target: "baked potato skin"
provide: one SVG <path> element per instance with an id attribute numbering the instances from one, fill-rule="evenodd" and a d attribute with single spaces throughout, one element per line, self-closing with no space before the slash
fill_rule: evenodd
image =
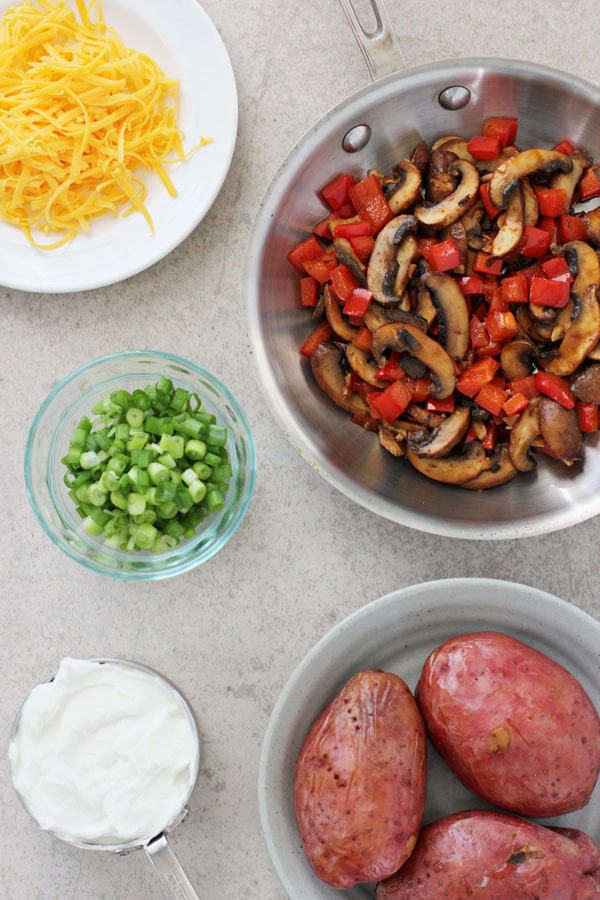
<path id="1" fill-rule="evenodd" d="M 303 743 L 295 766 L 294 789 L 295 813 L 305 855 L 316 875 L 331 887 L 343 889 L 364 881 L 379 881 L 397 870 L 408 857 L 416 842 L 424 813 L 426 778 L 426 740 L 424 724 L 411 692 L 403 680 L 394 674 L 366 669 L 353 676 L 312 725 Z"/>
<path id="2" fill-rule="evenodd" d="M 376 900 L 439 900 L 443 898 L 481 898 L 485 900 L 528 900 L 592 900 L 600 897 L 600 852 L 589 836 L 573 829 L 550 828 L 504 813 L 471 809 L 448 816 L 423 828 L 414 852 L 399 871 L 376 886 Z"/>
<path id="3" fill-rule="evenodd" d="M 426 660 L 415 693 L 431 741 L 451 769 L 468 789 L 495 806 L 525 816 L 544 818 L 572 812 L 587 804 L 600 773 L 600 719 L 589 697 L 574 677 L 552 659 L 508 635 L 495 632 L 480 632 L 455 637 L 438 646 Z"/>

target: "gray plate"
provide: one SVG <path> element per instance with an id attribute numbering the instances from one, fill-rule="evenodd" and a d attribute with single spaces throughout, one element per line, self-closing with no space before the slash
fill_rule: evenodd
<path id="1" fill-rule="evenodd" d="M 426 656 L 439 642 L 458 634 L 482 630 L 504 631 L 540 650 L 566 667 L 581 683 L 600 710 L 600 623 L 574 606 L 550 594 L 523 585 L 498 580 L 458 578 L 417 585 L 398 590 L 368 604 L 337 625 L 318 642 L 293 673 L 276 704 L 265 735 L 259 770 L 259 804 L 263 832 L 276 870 L 291 900 L 333 900 L 340 897 L 362 900 L 373 897 L 371 885 L 361 885 L 346 891 L 333 890 L 316 878 L 304 858 L 294 815 L 292 786 L 295 761 L 306 732 L 319 713 L 354 673 L 364 668 L 378 667 L 399 674 L 413 689 Z M 433 750 L 430 754 L 425 823 L 460 809 L 487 807 L 459 784 Z M 543 821 L 547 825 L 565 825 L 582 829 L 600 843 L 600 782 L 588 806 L 576 813 Z"/>

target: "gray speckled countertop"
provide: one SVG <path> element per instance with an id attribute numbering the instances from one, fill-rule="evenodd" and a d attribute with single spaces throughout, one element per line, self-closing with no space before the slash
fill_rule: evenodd
<path id="1" fill-rule="evenodd" d="M 13 717 L 29 689 L 54 670 L 63 655 L 127 657 L 155 667 L 180 685 L 199 717 L 204 743 L 203 760 L 187 823 L 173 835 L 173 847 L 202 897 L 280 900 L 285 896 L 266 849 L 258 818 L 257 775 L 262 738 L 274 703 L 295 666 L 330 627 L 367 602 L 404 585 L 454 576 L 482 576 L 510 579 L 550 591 L 600 618 L 597 551 L 600 518 L 545 536 L 515 541 L 475 542 L 430 536 L 382 520 L 336 491 L 306 465 L 276 425 L 256 385 L 251 364 L 243 296 L 242 272 L 245 249 L 255 212 L 276 169 L 296 140 L 334 105 L 369 81 L 364 62 L 336 0 L 204 0 L 203 5 L 228 47 L 239 91 L 239 134 L 234 158 L 225 186 L 204 221 L 164 260 L 120 284 L 79 294 L 43 295 L 0 288 L 0 388 L 3 412 L 1 490 L 6 516 L 0 546 L 1 746 L 6 746 Z M 163 582 L 121 585 L 89 572 L 63 556 L 43 534 L 28 505 L 22 475 L 23 446 L 32 416 L 55 382 L 77 366 L 97 356 L 135 346 L 174 351 L 215 372 L 242 402 L 254 431 L 259 462 L 255 493 L 247 517 L 226 548 L 199 570 Z M 597 36 L 583 6 L 509 0 L 499 5 L 387 0 L 408 67 L 438 59 L 482 55 L 534 60 L 600 83 Z M 16 800 L 4 762 L 0 768 L 0 804 L 3 811 L 0 893 L 7 900 L 141 900 L 162 896 L 159 882 L 142 853 L 123 858 L 79 852 L 40 832 Z"/>

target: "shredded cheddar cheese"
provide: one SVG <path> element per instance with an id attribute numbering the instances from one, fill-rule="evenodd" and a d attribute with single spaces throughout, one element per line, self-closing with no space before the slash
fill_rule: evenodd
<path id="1" fill-rule="evenodd" d="M 143 169 L 154 171 L 173 198 L 177 192 L 166 170 L 168 163 L 182 161 L 210 140 L 202 138 L 189 152 L 183 149 L 184 136 L 178 126 L 178 81 L 167 77 L 149 56 L 126 47 L 115 30 L 106 25 L 99 0 L 75 0 L 79 16 L 64 2 L 30 1 L 8 9 L 0 21 L 0 214 L 4 220 L 21 228 L 31 243 L 42 249 L 54 249 L 68 243 L 79 231 L 89 231 L 91 220 L 106 214 L 127 216 L 136 211 L 144 216 L 152 233 L 154 226 L 146 205 L 147 189 L 140 175 Z"/>

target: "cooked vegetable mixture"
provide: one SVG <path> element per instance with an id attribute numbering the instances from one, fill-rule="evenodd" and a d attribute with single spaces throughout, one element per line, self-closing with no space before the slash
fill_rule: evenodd
<path id="1" fill-rule="evenodd" d="M 72 432 L 68 454 L 61 460 L 67 469 L 65 480 L 87 533 L 103 538 L 105 546 L 126 551 L 141 550 L 165 552 L 192 536 L 208 515 L 218 512 L 224 505 L 232 472 L 227 447 L 228 433 L 212 413 L 205 411 L 198 396 L 174 385 L 170 379 L 162 376 L 155 385 L 133 391 L 117 390 L 92 407 L 93 418 L 84 417 Z"/>
<path id="2" fill-rule="evenodd" d="M 299 275 L 299 302 L 313 313 L 313 328 L 299 350 L 309 360 L 316 382 L 332 400 L 350 413 L 354 423 L 377 434 L 382 447 L 434 480 L 479 490 L 504 484 L 520 473 L 534 471 L 541 452 L 570 466 L 582 456 L 584 436 L 597 430 L 600 395 L 600 258 L 600 174 L 589 153 L 565 139 L 552 148 L 518 148 L 516 118 L 497 116 L 484 120 L 481 134 L 468 137 L 447 136 L 429 146 L 423 141 L 389 173 L 371 170 L 359 179 L 343 172 L 322 189 L 329 213 L 287 256 Z"/>

